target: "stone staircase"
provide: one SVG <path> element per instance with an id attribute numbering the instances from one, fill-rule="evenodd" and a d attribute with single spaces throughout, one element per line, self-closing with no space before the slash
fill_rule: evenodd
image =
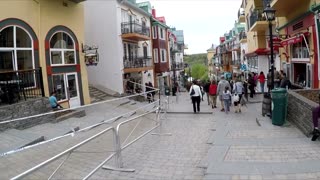
<path id="1" fill-rule="evenodd" d="M 96 88 L 91 85 L 89 85 L 89 92 L 91 100 L 91 103 L 94 103 L 106 100 L 111 99 L 114 97 Z"/>

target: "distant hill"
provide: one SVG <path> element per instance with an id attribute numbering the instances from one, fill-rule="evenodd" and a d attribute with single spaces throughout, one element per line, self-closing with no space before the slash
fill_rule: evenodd
<path id="1" fill-rule="evenodd" d="M 197 64 L 202 64 L 207 65 L 207 54 L 205 53 L 200 53 L 202 54 L 197 54 L 185 55 L 184 58 L 184 63 L 186 63 L 190 65 L 192 68 L 192 65 Z"/>

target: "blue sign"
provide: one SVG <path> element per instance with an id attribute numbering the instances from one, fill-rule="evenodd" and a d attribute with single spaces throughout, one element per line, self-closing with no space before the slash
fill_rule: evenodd
<path id="1" fill-rule="evenodd" d="M 243 71 L 247 71 L 247 65 L 245 64 L 241 64 L 240 70 Z"/>

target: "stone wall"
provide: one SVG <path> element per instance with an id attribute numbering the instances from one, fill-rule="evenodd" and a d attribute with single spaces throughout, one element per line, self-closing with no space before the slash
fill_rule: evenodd
<path id="1" fill-rule="evenodd" d="M 306 136 L 310 136 L 310 131 L 311 133 L 313 129 L 312 116 L 312 110 L 313 108 L 318 106 L 318 104 L 297 93 L 297 92 L 302 91 L 310 91 L 306 93 L 316 93 L 313 91 L 317 91 L 315 92 L 318 93 L 318 90 L 296 90 L 292 91 L 288 91 L 288 107 L 287 114 L 288 112 L 287 120 L 291 122 L 297 126 Z"/>
<path id="2" fill-rule="evenodd" d="M 43 113 L 50 112 L 52 111 L 47 96 L 42 98 L 29 99 L 26 101 L 22 101 L 16 104 L 0 106 L 0 122 L 5 121 L 11 120 L 19 118 L 26 117 Z M 49 114 L 51 115 L 47 115 L 34 118 L 30 118 L 18 121 L 16 121 L 4 124 L 0 124 L 0 131 L 11 128 L 22 129 L 23 129 L 47 122 L 51 122 L 55 120 L 55 115 L 53 114 Z"/>

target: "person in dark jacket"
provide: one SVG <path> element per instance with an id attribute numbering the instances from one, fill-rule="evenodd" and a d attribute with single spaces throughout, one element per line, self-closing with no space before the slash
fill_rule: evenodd
<path id="1" fill-rule="evenodd" d="M 291 89 L 291 83 L 287 76 L 286 77 L 286 73 L 284 73 L 283 72 L 282 77 L 280 84 L 281 89 L 282 88 L 286 88 Z"/>
<path id="2" fill-rule="evenodd" d="M 255 86 L 255 82 L 253 77 L 252 74 L 248 74 L 248 81 L 250 93 L 250 97 L 253 98 L 253 96 L 255 93 L 255 88 L 254 90 Z"/>
<path id="3" fill-rule="evenodd" d="M 209 91 L 209 88 L 211 84 L 209 80 L 208 80 L 206 84 L 204 85 L 203 89 L 206 94 L 208 105 L 210 105 Z"/>

